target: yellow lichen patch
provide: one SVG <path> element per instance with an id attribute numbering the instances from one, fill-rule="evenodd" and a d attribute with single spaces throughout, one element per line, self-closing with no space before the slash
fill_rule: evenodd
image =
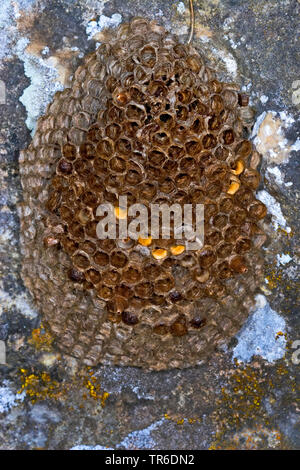
<path id="1" fill-rule="evenodd" d="M 264 381 L 261 376 L 259 371 L 249 366 L 244 367 L 240 367 L 232 374 L 226 387 L 222 387 L 221 391 L 222 397 L 221 402 L 226 405 L 229 410 L 232 410 L 232 418 L 235 423 L 239 423 L 241 417 L 250 417 L 254 416 L 261 405 L 265 392 L 261 385 Z M 268 385 L 269 389 L 273 388 L 273 384 L 271 380 L 268 380 Z"/>
<path id="2" fill-rule="evenodd" d="M 26 394 L 31 400 L 34 404 L 37 400 L 52 399 L 58 400 L 63 397 L 66 391 L 58 381 L 52 380 L 49 374 L 45 372 L 36 373 L 31 373 L 26 369 L 20 369 L 22 383 L 21 388 L 18 393 L 26 392 Z"/>
<path id="3" fill-rule="evenodd" d="M 85 369 L 68 381 L 61 383 L 53 379 L 49 373 L 43 371 L 41 372 L 31 372 L 26 369 L 20 369 L 21 379 L 21 389 L 17 392 L 20 394 L 24 391 L 33 403 L 39 400 L 53 399 L 63 401 L 67 400 L 70 394 L 75 395 L 78 391 L 83 399 L 91 398 L 99 402 L 102 407 L 104 406 L 105 402 L 109 395 L 108 393 L 102 390 L 97 378 L 92 373 L 89 369 Z M 79 407 L 84 408 L 84 403 L 80 403 Z M 82 393 L 82 388 L 86 389 L 84 393 Z"/>
<path id="4" fill-rule="evenodd" d="M 277 232 L 279 234 L 281 234 L 287 237 L 288 238 L 292 238 L 294 235 L 295 234 L 291 231 L 289 232 L 281 227 L 278 227 Z"/>
<path id="5" fill-rule="evenodd" d="M 89 377 L 85 378 L 84 382 L 84 386 L 87 390 L 88 391 L 88 395 L 85 392 L 83 395 L 84 398 L 87 398 L 87 396 L 91 397 L 92 398 L 96 401 L 100 401 L 102 408 L 105 404 L 105 402 L 109 395 L 109 393 L 102 391 L 101 385 L 97 382 L 98 378 L 93 375 L 92 371 L 89 371 Z"/>
<path id="6" fill-rule="evenodd" d="M 182 254 L 185 250 L 185 246 L 183 245 L 178 245 L 176 246 L 172 246 L 170 249 L 171 253 L 176 256 Z"/>
<path id="7" fill-rule="evenodd" d="M 167 255 L 167 250 L 163 249 L 157 249 L 152 251 L 152 255 L 155 259 L 159 260 L 164 259 Z"/>
<path id="8" fill-rule="evenodd" d="M 283 331 L 278 331 L 276 334 L 275 340 L 280 339 L 278 338 L 284 336 L 287 340 L 287 336 L 286 333 L 281 332 Z"/>
<path id="9" fill-rule="evenodd" d="M 189 424 L 193 424 L 197 422 L 197 419 L 193 418 L 188 418 L 188 422 Z"/>
<path id="10" fill-rule="evenodd" d="M 270 429 L 261 425 L 257 425 L 252 428 L 243 430 L 236 433 L 229 439 L 224 442 L 220 442 L 216 441 L 209 447 L 209 450 L 234 450 L 238 449 L 247 450 L 255 450 L 259 448 L 279 448 L 281 444 L 282 437 L 279 431 L 275 429 Z"/>
<path id="11" fill-rule="evenodd" d="M 266 280 L 270 289 L 274 289 L 277 288 L 279 282 L 282 281 L 282 274 L 279 270 L 279 273 L 274 270 L 272 270 L 266 276 Z"/>
<path id="12" fill-rule="evenodd" d="M 296 378 L 286 367 L 288 360 L 283 358 L 277 365 L 270 376 L 270 369 L 264 367 L 257 361 L 246 367 L 235 359 L 235 368 L 228 371 L 226 383 L 221 390 L 221 398 L 217 400 L 218 408 L 215 413 L 217 431 L 214 440 L 209 449 L 246 449 L 250 448 L 259 449 L 274 448 L 279 447 L 284 449 L 286 444 L 278 431 L 272 427 L 270 417 L 265 406 L 266 402 L 273 404 L 277 400 L 276 391 L 282 389 L 283 383 L 285 390 L 285 400 L 293 404 L 297 401 L 297 393 Z"/>
<path id="13" fill-rule="evenodd" d="M 141 246 L 146 246 L 146 247 L 150 245 L 151 245 L 152 241 L 152 237 L 144 238 L 139 237 L 138 240 L 139 244 L 143 245 Z"/>
<path id="14" fill-rule="evenodd" d="M 283 364 L 279 364 L 277 367 L 276 371 L 278 375 L 282 375 L 280 376 L 286 375 L 290 372 L 288 370 Z"/>
<path id="15" fill-rule="evenodd" d="M 189 424 L 193 424 L 197 422 L 199 423 L 201 422 L 201 418 L 182 417 L 178 416 L 179 415 L 172 416 L 167 413 L 165 413 L 164 416 L 164 418 L 173 422 L 177 424 L 177 425 L 181 425 L 185 423 L 185 422 Z"/>
<path id="16" fill-rule="evenodd" d="M 46 330 L 45 329 L 43 325 L 41 324 L 40 328 L 35 329 L 32 331 L 32 335 L 28 342 L 34 346 L 36 350 L 43 351 L 48 351 L 48 352 L 52 350 L 52 347 L 53 339 L 50 333 Z"/>

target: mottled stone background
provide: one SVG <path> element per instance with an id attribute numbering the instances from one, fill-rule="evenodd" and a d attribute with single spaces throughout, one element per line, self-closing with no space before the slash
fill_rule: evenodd
<path id="1" fill-rule="evenodd" d="M 92 51 L 100 41 L 103 27 L 113 27 L 135 15 L 152 17 L 185 40 L 188 32 L 189 20 L 188 2 L 157 0 L 2 0 L 0 10 L 0 340 L 0 449 L 124 448 L 129 449 L 249 449 L 271 448 L 295 449 L 300 447 L 298 376 L 300 367 L 299 292 L 297 273 L 299 262 L 298 230 L 299 174 L 300 139 L 298 135 L 300 98 L 299 24 L 300 2 L 296 0 L 195 0 L 196 29 L 194 43 L 206 58 L 206 62 L 216 68 L 221 79 L 236 82 L 250 94 L 256 117 L 252 138 L 263 157 L 262 168 L 263 180 L 258 193 L 270 212 L 264 223 L 269 237 L 264 249 L 266 261 L 265 280 L 257 296 L 256 308 L 227 351 L 219 351 L 205 364 L 191 369 L 148 373 L 135 368 L 101 367 L 94 369 L 78 369 L 76 362 L 56 353 L 20 277 L 21 258 L 19 244 L 18 204 L 22 199 L 18 165 L 19 150 L 28 145 L 37 120 L 56 91 L 66 86 L 85 53 Z"/>

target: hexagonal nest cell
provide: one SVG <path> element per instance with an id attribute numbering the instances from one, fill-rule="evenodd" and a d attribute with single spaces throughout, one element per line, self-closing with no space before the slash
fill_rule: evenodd
<path id="1" fill-rule="evenodd" d="M 242 117 L 248 102 L 235 85 L 219 82 L 211 69 L 205 66 L 199 53 L 190 45 L 184 45 L 154 22 L 136 18 L 111 33 L 107 31 L 107 40 L 93 53 L 87 56 L 76 72 L 72 87 L 57 93 L 38 123 L 32 142 L 21 155 L 20 164 L 24 201 L 21 208 L 21 240 L 23 256 L 23 278 L 43 316 L 43 321 L 54 337 L 58 348 L 91 366 L 99 363 L 139 366 L 151 369 L 183 368 L 199 363 L 236 333 L 246 319 L 262 274 L 260 247 L 265 237 L 258 223 L 266 215 L 266 207 L 254 197 L 260 178 L 256 168 L 260 158 L 247 137 L 247 127 Z M 129 205 L 138 201 L 148 207 L 153 203 L 205 204 L 205 244 L 201 250 L 189 251 L 177 239 L 99 240 L 96 233 L 97 207 L 102 203 L 111 203 L 117 208 L 120 195 L 127 196 Z"/>

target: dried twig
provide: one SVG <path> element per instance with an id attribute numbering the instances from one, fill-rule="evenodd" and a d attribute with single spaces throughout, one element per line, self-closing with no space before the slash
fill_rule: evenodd
<path id="1" fill-rule="evenodd" d="M 187 44 L 190 44 L 193 38 L 194 30 L 195 19 L 194 12 L 193 0 L 189 0 L 190 12 L 190 31 L 189 36 L 187 42 Z"/>

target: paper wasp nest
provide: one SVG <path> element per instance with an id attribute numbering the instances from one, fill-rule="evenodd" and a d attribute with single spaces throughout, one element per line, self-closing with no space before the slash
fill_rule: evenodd
<path id="1" fill-rule="evenodd" d="M 260 178 L 255 168 L 260 158 L 245 137 L 245 126 L 241 114 L 247 104 L 235 85 L 219 82 L 192 46 L 183 45 L 154 22 L 136 18 L 128 25 L 123 25 L 104 43 L 77 69 L 72 87 L 56 94 L 44 116 L 40 118 L 33 140 L 21 156 L 20 163 L 24 200 L 21 212 L 21 239 L 23 254 L 23 279 L 43 315 L 43 321 L 54 337 L 59 348 L 89 365 L 101 363 L 140 366 L 156 370 L 194 365 L 204 359 L 219 345 L 229 340 L 239 329 L 247 317 L 254 293 L 260 281 L 262 265 L 259 250 L 263 235 L 257 223 L 267 214 L 264 205 L 254 197 Z M 199 251 L 187 251 L 179 240 L 98 240 L 96 208 L 105 201 L 117 206 L 119 195 L 126 195 L 129 203 L 205 204 L 205 246 Z"/>

